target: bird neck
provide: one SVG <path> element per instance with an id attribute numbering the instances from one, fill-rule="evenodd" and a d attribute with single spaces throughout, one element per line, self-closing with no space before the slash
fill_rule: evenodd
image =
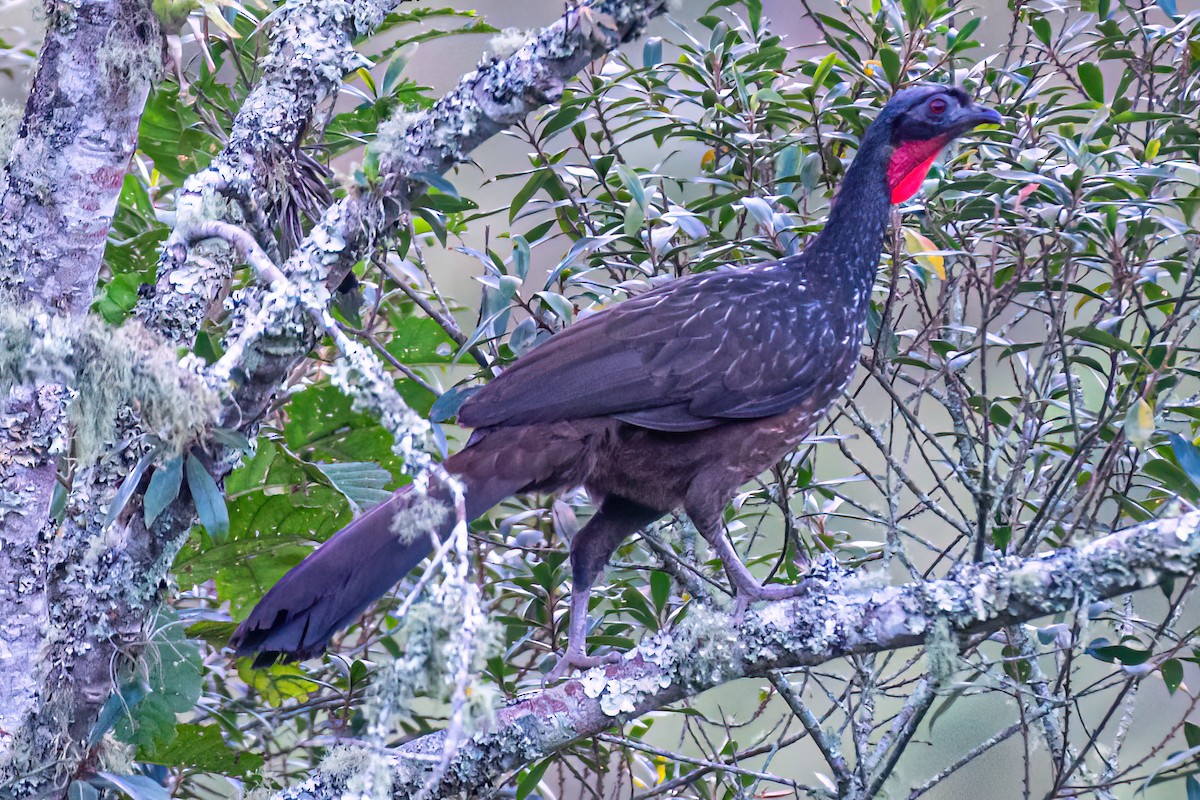
<path id="1" fill-rule="evenodd" d="M 869 298 L 881 254 L 891 208 L 887 179 L 887 164 L 891 149 L 886 138 L 886 131 L 872 125 L 833 200 L 826 226 L 803 253 L 805 271 L 844 289 L 857 304 L 865 304 Z"/>

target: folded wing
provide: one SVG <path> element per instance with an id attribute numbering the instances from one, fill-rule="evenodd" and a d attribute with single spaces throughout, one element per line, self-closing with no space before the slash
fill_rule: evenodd
<path id="1" fill-rule="evenodd" d="M 473 396 L 460 408 L 459 423 L 472 427 L 520 425 L 609 415 L 646 428 L 668 431 L 701 430 L 730 420 L 768 417 L 794 407 L 837 369 L 830 354 L 842 327 L 840 318 L 828 319 L 793 268 L 776 262 L 752 268 L 704 273 L 636 297 L 579 322 L 527 354 Z"/>

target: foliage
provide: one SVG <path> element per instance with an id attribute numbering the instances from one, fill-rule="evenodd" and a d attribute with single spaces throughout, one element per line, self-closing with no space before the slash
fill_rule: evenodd
<path id="1" fill-rule="evenodd" d="M 453 418 L 462 390 L 581 317 L 673 276 L 796 253 L 814 233 L 864 130 L 891 89 L 919 80 L 956 81 L 1006 116 L 1002 128 L 978 133 L 935 168 L 919 197 L 900 209 L 878 278 L 858 381 L 816 437 L 738 497 L 727 518 L 736 542 L 758 573 L 796 581 L 815 557 L 830 555 L 868 581 L 922 580 L 963 562 L 1067 546 L 1200 500 L 1197 249 L 1200 16 L 1179 14 L 1174 3 L 1013 4 L 989 20 L 945 0 L 855 1 L 829 13 L 801 4 L 820 42 L 802 49 L 773 31 L 757 0 L 722 0 L 706 10 L 689 7 L 641 48 L 594 65 L 551 107 L 511 132 L 529 153 L 528 166 L 479 164 L 508 200 L 491 211 L 461 193 L 469 176 L 421 176 L 431 189 L 413 202 L 411 223 L 363 263 L 336 305 L 342 327 L 392 364 L 403 398 L 441 424 Z M 1195 704 L 1186 684 L 1200 658 L 1181 615 L 1190 585 L 1171 592 L 965 643 L 930 642 L 930 659 L 911 652 L 855 661 L 828 672 L 779 675 L 772 685 L 664 711 L 512 776 L 516 796 L 569 796 L 583 783 L 602 796 L 752 797 L 784 788 L 827 796 L 843 778 L 867 790 L 936 796 L 962 751 L 905 785 L 892 772 L 909 739 L 895 735 L 899 719 L 934 740 L 981 694 L 1011 699 L 1005 718 L 1022 722 L 996 741 L 1021 741 L 1039 793 L 1081 796 L 1143 784 L 1195 785 L 1197 728 L 1184 720 Z M 255 673 L 218 653 L 224 634 L 280 575 L 363 508 L 405 481 L 388 433 L 328 381 L 327 342 L 292 380 L 244 463 L 225 483 L 226 533 L 215 505 L 176 563 L 173 601 L 205 652 L 201 701 L 191 694 L 113 694 L 135 712 L 112 722 L 142 762 L 170 767 L 177 796 L 213 797 L 202 772 L 267 783 L 298 778 L 314 767 L 336 735 L 379 733 L 370 705 L 411 636 L 388 600 L 368 612 L 323 661 Z M 246 6 L 210 38 L 186 89 L 167 82 L 153 94 L 143 121 L 136 169 L 125 180 L 96 308 L 110 323 L 125 319 L 155 268 L 173 192 L 213 157 L 255 74 L 266 10 Z M 504 700 L 538 686 L 546 655 L 564 645 L 566 604 L 565 542 L 589 507 L 579 494 L 514 500 L 472 528 L 472 567 L 504 642 L 482 669 L 481 685 Z M 467 11 L 426 8 L 392 16 L 377 63 L 347 78 L 344 104 L 304 145 L 322 167 L 351 174 L 324 189 L 338 194 L 377 180 L 378 152 L 406 113 L 432 105 L 431 91 L 407 76 L 421 66 L 416 44 L 445 35 L 494 31 Z M 674 577 L 696 571 L 724 591 L 723 577 L 685 522 L 671 520 L 622 548 L 593 602 L 592 646 L 626 648 L 692 612 L 697 588 Z M 424 698 L 391 715 L 382 744 L 445 725 L 454 708 L 444 685 L 423 679 Z M 1140 687 L 1158 682 L 1178 703 L 1137 752 L 1120 750 Z M 447 297 L 453 250 L 474 260 L 481 296 Z M 208 361 L 218 358 L 227 320 L 214 313 L 193 349 Z M 846 741 L 861 767 L 848 776 L 813 760 Z M 296 240 L 312 209 L 297 189 L 280 238 Z M 1008 31 L 1000 49 L 980 45 L 984 24 Z M 438 424 L 434 449 L 451 449 L 461 431 Z M 173 499 L 183 480 L 162 469 L 159 493 Z M 783 752 L 804 754 L 800 767 L 787 767 Z"/>

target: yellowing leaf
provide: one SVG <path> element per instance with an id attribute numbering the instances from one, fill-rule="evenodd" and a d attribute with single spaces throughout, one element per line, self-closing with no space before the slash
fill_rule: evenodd
<path id="1" fill-rule="evenodd" d="M 863 64 L 864 71 L 867 76 L 874 76 L 876 70 L 882 70 L 882 65 L 880 61 L 873 59 L 864 61 Z"/>
<path id="2" fill-rule="evenodd" d="M 232 39 L 239 39 L 242 37 L 225 18 L 223 8 L 232 4 L 228 0 L 200 0 L 200 4 L 209 23 L 215 26 Z"/>
<path id="3" fill-rule="evenodd" d="M 716 153 L 715 149 L 709 148 L 703 155 L 700 162 L 701 169 L 712 169 L 716 161 Z"/>
<path id="4" fill-rule="evenodd" d="M 946 280 L 946 275 L 943 256 L 936 252 L 938 249 L 931 240 L 914 230 L 907 228 L 902 228 L 906 248 L 911 256 L 926 270 L 935 274 L 942 280 Z"/>
<path id="5" fill-rule="evenodd" d="M 1160 151 L 1161 145 L 1161 140 L 1157 138 L 1148 141 L 1145 149 L 1144 160 L 1149 162 L 1154 160 Z"/>
<path id="6" fill-rule="evenodd" d="M 1143 447 L 1148 443 L 1156 427 L 1154 411 L 1144 398 L 1139 398 L 1133 406 L 1128 411 L 1125 422 L 1125 436 L 1130 443 L 1138 447 Z"/>

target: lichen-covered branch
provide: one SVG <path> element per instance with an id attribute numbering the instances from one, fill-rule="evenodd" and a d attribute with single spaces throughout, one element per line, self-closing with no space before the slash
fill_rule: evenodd
<path id="1" fill-rule="evenodd" d="M 30 307 L 77 320 L 90 307 L 122 182 L 137 141 L 138 126 L 153 79 L 159 71 L 161 43 L 158 23 L 148 0 L 74 0 L 51 5 L 36 73 L 15 143 L 3 142 L 7 160 L 0 202 L 0 290 Z M 3 574 L 11 577 L 0 588 L 0 618 L 5 619 L 0 655 L 0 787 L 21 776 L 35 773 L 25 788 L 60 785 L 70 765 L 60 768 L 57 761 L 67 750 L 53 731 L 71 713 L 66 701 L 47 689 L 61 665 L 44 648 L 52 629 L 53 585 L 60 564 L 50 555 L 48 518 L 60 457 L 65 453 L 67 406 L 73 392 L 51 375 L 42 375 L 11 391 L 0 385 L 0 415 L 5 433 L 0 439 L 0 525 Z M 26 353 L 9 351 L 0 355 L 0 361 Z"/>
<path id="2" fill-rule="evenodd" d="M 289 190 L 285 178 L 296 170 L 300 160 L 299 143 L 308 130 L 319 105 L 337 92 L 344 75 L 367 63 L 353 46 L 355 39 L 368 34 L 401 0 L 296 0 L 282 6 L 274 23 L 270 51 L 261 64 L 263 75 L 237 114 L 227 145 L 206 169 L 190 178 L 177 196 L 174 231 L 165 245 L 155 286 L 139 304 L 138 315 L 146 324 L 173 341 L 190 342 L 235 265 L 236 253 L 224 246 L 197 259 L 190 246 L 194 227 L 212 220 L 247 226 L 269 254 L 279 255 L 271 234 L 282 195 Z"/>
<path id="3" fill-rule="evenodd" d="M 561 96 L 566 81 L 591 62 L 639 35 L 651 19 L 665 11 L 666 0 L 601 0 L 569 9 L 559 21 L 541 30 L 508 58 L 493 58 L 465 77 L 430 109 L 412 118 L 400 117 L 383 126 L 374 147 L 380 155 L 380 183 L 366 190 L 353 193 L 329 209 L 295 256 L 285 266 L 285 271 L 320 271 L 333 281 L 339 280 L 395 222 L 410 193 L 421 190 L 420 174 L 441 174 L 467 159 L 476 146 Z"/>
<path id="4" fill-rule="evenodd" d="M 6 170 L 0 213 L 0 286 L 39 302 L 46 308 L 68 314 L 84 313 L 91 305 L 107 237 L 129 161 L 136 146 L 140 118 L 153 81 L 159 72 L 161 43 L 158 22 L 148 3 L 141 0 L 79 0 L 54 5 L 18 138 L 12 146 Z"/>
<path id="5" fill-rule="evenodd" d="M 773 670 L 812 667 L 843 656 L 880 652 L 922 644 L 938 628 L 962 634 L 986 634 L 1012 624 L 1070 610 L 1083 603 L 1112 597 L 1200 571 L 1200 511 L 1153 522 L 1100 538 L 1078 549 L 1063 549 L 1030 559 L 1007 558 L 992 564 L 966 564 L 944 579 L 883 588 L 832 568 L 810 579 L 810 593 L 766 606 L 737 625 L 725 610 L 697 608 L 677 629 L 654 635 L 615 665 L 598 668 L 499 711 L 493 728 L 475 735 L 458 750 L 432 796 L 476 796 L 512 770 L 651 711 L 739 678 L 768 676 Z M 426 785 L 430 767 L 443 752 L 442 733 L 424 736 L 396 749 L 392 782 L 393 797 L 408 797 Z M 292 800 L 340 797 L 352 776 L 343 771 L 322 771 L 278 796 Z"/>

